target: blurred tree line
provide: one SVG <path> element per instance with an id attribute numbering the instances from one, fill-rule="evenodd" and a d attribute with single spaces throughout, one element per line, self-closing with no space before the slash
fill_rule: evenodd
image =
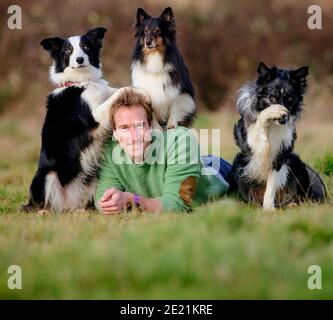
<path id="1" fill-rule="evenodd" d="M 12 3 L 8 0 L 2 0 L 0 6 L 1 21 L 0 38 L 1 61 L 0 66 L 0 113 L 6 111 L 18 99 L 22 100 L 26 95 L 30 95 L 29 101 L 34 101 L 31 95 L 39 98 L 50 91 L 51 85 L 47 83 L 47 70 L 51 61 L 39 44 L 42 39 L 53 36 L 66 37 L 77 34 L 81 34 L 91 27 L 104 26 L 108 29 L 102 54 L 102 58 L 105 78 L 114 86 L 122 86 L 130 84 L 130 57 L 134 41 L 132 29 L 137 8 L 142 7 L 153 16 L 159 15 L 166 6 L 172 6 L 177 19 L 178 31 L 178 44 L 188 66 L 196 89 L 200 108 L 214 110 L 223 107 L 230 97 L 235 95 L 235 90 L 245 81 L 254 77 L 257 65 L 261 59 L 267 64 L 288 67 L 308 65 L 313 76 L 319 81 L 333 74 L 333 22 L 333 1 L 316 1 L 322 7 L 323 19 L 323 30 L 310 30 L 307 26 L 308 15 L 307 10 L 312 1 L 260 0 L 250 1 L 214 0 L 196 1 L 198 0 L 159 1 L 85 0 L 55 1 L 48 0 L 16 1 L 22 8 L 23 16 L 23 29 L 10 31 L 7 27 L 7 8 Z M 28 107 L 33 110 L 34 105 Z"/>

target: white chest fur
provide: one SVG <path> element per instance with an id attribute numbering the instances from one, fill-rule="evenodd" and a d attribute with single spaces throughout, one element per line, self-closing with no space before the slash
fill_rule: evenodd
<path id="1" fill-rule="evenodd" d="M 115 89 L 109 87 L 106 81 L 100 79 L 100 80 L 96 81 L 92 81 L 88 82 L 84 91 L 82 94 L 81 98 L 87 102 L 92 112 L 95 109 L 107 99 L 114 93 Z"/>
<path id="2" fill-rule="evenodd" d="M 92 180 L 90 184 L 86 184 L 85 180 L 88 175 L 94 175 L 96 170 L 99 166 L 102 155 L 103 142 L 108 132 L 106 127 L 100 126 L 94 130 L 92 134 L 94 138 L 92 142 L 88 147 L 81 151 L 80 158 L 80 162 L 82 170 L 76 178 L 64 187 L 62 187 L 56 174 L 52 172 L 47 175 L 45 190 L 45 195 L 46 203 L 49 203 L 53 209 L 60 212 L 64 210 L 79 209 L 84 208 L 93 195 L 97 186 L 96 178 Z M 99 109 L 100 105 L 114 93 L 115 89 L 108 86 L 107 82 L 101 79 L 94 81 L 90 81 L 77 86 L 82 86 L 86 89 L 82 93 L 81 97 L 88 105 L 91 110 L 92 114 Z M 61 94 L 64 88 L 59 88 L 54 90 L 53 94 Z"/>
<path id="3" fill-rule="evenodd" d="M 172 69 L 171 64 L 164 64 L 162 56 L 158 53 L 153 53 L 147 57 L 144 63 L 138 61 L 133 63 L 132 68 L 132 86 L 144 89 L 150 96 L 152 100 L 152 105 L 158 118 L 164 121 L 166 121 L 169 115 L 169 110 L 171 103 L 180 95 L 180 88 L 173 86 L 169 73 Z"/>
<path id="4" fill-rule="evenodd" d="M 251 159 L 244 172 L 247 177 L 256 179 L 260 181 L 266 181 L 268 174 L 272 168 L 272 164 L 275 158 L 282 149 L 284 147 L 288 147 L 292 144 L 293 138 L 294 122 L 291 118 L 288 124 L 281 126 L 273 123 L 267 128 L 263 127 L 256 123 L 250 125 L 247 130 L 247 141 L 252 151 Z"/>

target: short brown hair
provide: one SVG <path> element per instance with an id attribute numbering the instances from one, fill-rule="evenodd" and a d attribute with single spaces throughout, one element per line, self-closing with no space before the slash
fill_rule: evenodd
<path id="1" fill-rule="evenodd" d="M 145 92 L 140 89 L 128 87 L 119 89 L 114 94 L 116 99 L 112 103 L 110 109 L 110 123 L 113 130 L 115 126 L 114 116 L 117 110 L 121 107 L 130 107 L 136 105 L 141 105 L 146 112 L 147 118 L 149 125 L 151 125 L 153 116 L 153 110 L 151 106 L 151 102 L 149 96 Z"/>

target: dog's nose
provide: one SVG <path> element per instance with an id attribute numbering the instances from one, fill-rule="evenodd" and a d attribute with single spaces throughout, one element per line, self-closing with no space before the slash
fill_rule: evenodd
<path id="1" fill-rule="evenodd" d="M 82 57 L 78 57 L 77 56 L 76 61 L 78 64 L 82 64 L 84 62 L 84 58 Z"/>
<path id="2" fill-rule="evenodd" d="M 152 40 L 151 39 L 147 39 L 146 41 L 146 45 L 149 46 L 151 46 L 152 42 Z"/>
<path id="3" fill-rule="evenodd" d="M 287 123 L 289 119 L 289 115 L 284 115 L 278 120 L 279 124 L 284 125 Z"/>

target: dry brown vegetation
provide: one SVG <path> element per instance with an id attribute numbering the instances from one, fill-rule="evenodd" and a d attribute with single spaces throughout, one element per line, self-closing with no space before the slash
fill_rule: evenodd
<path id="1" fill-rule="evenodd" d="M 130 59 L 133 42 L 132 27 L 137 7 L 142 6 L 153 15 L 158 15 L 166 5 L 172 5 L 177 18 L 179 46 L 189 67 L 196 88 L 200 109 L 218 110 L 224 107 L 233 105 L 235 92 L 241 83 L 254 76 L 258 61 L 263 60 L 268 64 L 291 66 L 309 65 L 315 81 L 322 81 L 333 73 L 333 47 L 332 42 L 333 24 L 329 22 L 333 13 L 333 3 L 326 1 L 317 1 L 323 8 L 323 30 L 310 31 L 307 26 L 307 9 L 312 1 L 305 0 L 294 2 L 282 0 L 230 1 L 186 1 L 114 1 L 88 0 L 55 1 L 47 0 L 21 1 L 15 2 L 23 7 L 23 30 L 11 31 L 3 25 L 0 34 L 0 49 L 2 53 L 0 88 L 0 113 L 11 109 L 18 99 L 33 96 L 28 109 L 36 110 L 51 87 L 47 83 L 47 69 L 51 60 L 38 44 L 45 36 L 67 36 L 83 33 L 86 29 L 100 25 L 108 28 L 103 54 L 103 62 L 106 79 L 116 86 L 127 85 L 130 81 Z M 7 17 L 7 7 L 12 2 L 5 0 L 0 3 L 1 20 L 5 22 Z"/>

